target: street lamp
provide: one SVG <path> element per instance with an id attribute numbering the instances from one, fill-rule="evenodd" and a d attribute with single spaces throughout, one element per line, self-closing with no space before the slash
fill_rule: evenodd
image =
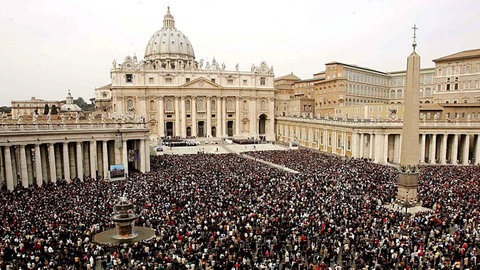
<path id="1" fill-rule="evenodd" d="M 405 211 L 406 215 L 408 212 L 408 208 L 409 204 L 408 197 L 409 193 L 410 192 L 406 191 L 405 206 Z"/>

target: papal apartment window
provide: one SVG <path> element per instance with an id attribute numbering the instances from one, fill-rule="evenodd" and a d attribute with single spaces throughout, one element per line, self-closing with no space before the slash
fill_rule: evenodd
<path id="1" fill-rule="evenodd" d="M 265 79 L 266 81 L 265 77 L 261 77 L 260 80 L 260 85 L 264 86 L 266 83 Z"/>
<path id="2" fill-rule="evenodd" d="M 133 80 L 133 74 L 127 74 L 125 75 L 126 81 L 127 83 L 131 83 Z"/>
<path id="3" fill-rule="evenodd" d="M 154 83 L 154 79 L 155 78 L 151 77 L 149 79 L 149 84 L 153 84 Z"/>
<path id="4" fill-rule="evenodd" d="M 228 79 L 227 82 L 228 85 L 233 85 L 233 79 Z"/>
<path id="5" fill-rule="evenodd" d="M 247 84 L 247 80 L 243 80 L 243 82 L 242 82 L 245 87 Z"/>
<path id="6" fill-rule="evenodd" d="M 171 84 L 172 82 L 172 78 L 165 78 L 165 83 L 167 84 Z"/>

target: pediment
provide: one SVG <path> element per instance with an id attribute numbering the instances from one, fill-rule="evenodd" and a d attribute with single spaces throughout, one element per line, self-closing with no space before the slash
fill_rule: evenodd
<path id="1" fill-rule="evenodd" d="M 184 88 L 191 89 L 206 88 L 212 88 L 217 89 L 222 88 L 222 86 L 207 79 L 202 77 L 196 79 L 184 84 L 179 87 Z"/>

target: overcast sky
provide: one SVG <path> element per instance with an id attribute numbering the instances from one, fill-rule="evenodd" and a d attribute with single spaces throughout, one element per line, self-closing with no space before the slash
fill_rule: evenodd
<path id="1" fill-rule="evenodd" d="M 109 71 L 115 58 L 119 63 L 128 55 L 136 55 L 142 60 L 147 42 L 161 26 L 168 4 L 176 22 L 176 27 L 188 37 L 193 46 L 197 60 L 204 59 L 210 61 L 214 57 L 232 71 L 238 62 L 241 70 L 249 70 L 251 65 L 265 61 L 274 67 L 276 77 L 292 73 L 303 79 L 311 78 L 314 73 L 324 70 L 324 64 L 333 61 L 337 61 L 383 71 L 405 70 L 406 58 L 411 51 L 412 35 L 412 26 L 417 23 L 417 52 L 422 56 L 422 68 L 435 66 L 431 60 L 463 50 L 480 48 L 479 22 L 480 1 L 476 0 L 353 0 L 349 1 L 299 0 L 244 0 L 240 1 L 220 0 L 172 0 L 168 1 L 152 0 L 77 0 L 22 0 L 4 1 L 0 14 L 0 105 L 10 105 L 10 100 L 25 100 L 31 97 L 54 100 L 64 99 L 69 88 L 75 98 L 80 96 L 87 100 L 94 96 L 94 88 L 110 83 Z"/>

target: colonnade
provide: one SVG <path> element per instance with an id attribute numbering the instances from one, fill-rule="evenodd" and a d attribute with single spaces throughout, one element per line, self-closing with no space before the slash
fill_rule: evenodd
<path id="1" fill-rule="evenodd" d="M 90 140 L 86 141 L 54 140 L 47 142 L 4 143 L 0 144 L 0 184 L 5 186 L 10 192 L 18 185 L 25 187 L 33 185 L 41 186 L 45 183 L 54 183 L 61 179 L 69 182 L 76 178 L 83 182 L 84 177 L 101 178 L 109 178 L 110 165 L 117 164 L 123 164 L 127 176 L 130 169 L 146 172 L 150 169 L 149 146 L 145 139 L 123 139 L 119 134 L 112 140 Z"/>

